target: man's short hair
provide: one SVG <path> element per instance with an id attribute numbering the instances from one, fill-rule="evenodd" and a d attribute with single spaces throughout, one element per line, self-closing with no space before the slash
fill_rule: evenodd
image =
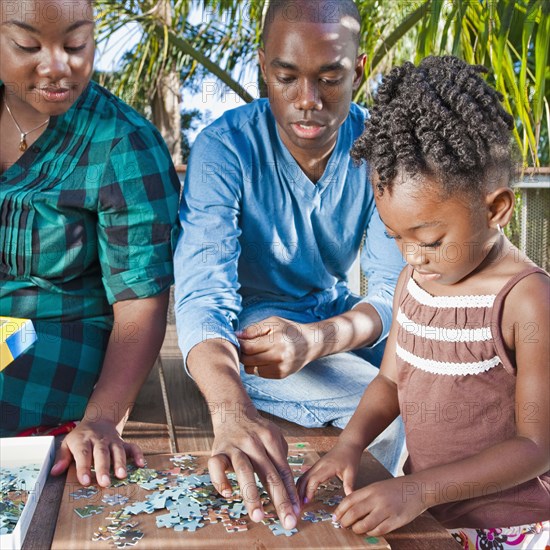
<path id="1" fill-rule="evenodd" d="M 356 45 L 359 45 L 361 22 L 361 17 L 358 8 L 353 0 L 274 0 L 269 3 L 269 6 L 264 18 L 262 34 L 262 40 L 265 47 L 271 26 L 276 17 L 280 15 L 289 23 L 296 22 L 333 23 L 338 23 L 345 17 L 349 17 L 357 23 L 352 30 L 353 35 Z"/>

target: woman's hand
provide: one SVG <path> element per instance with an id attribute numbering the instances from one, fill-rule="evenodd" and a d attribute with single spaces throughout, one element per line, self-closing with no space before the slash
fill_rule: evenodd
<path id="1" fill-rule="evenodd" d="M 112 332 L 106 352 L 101 374 L 88 403 L 83 419 L 77 427 L 66 436 L 57 454 L 55 463 L 51 471 L 52 475 L 59 475 L 67 469 L 74 457 L 79 482 L 84 485 L 91 484 L 91 467 L 93 463 L 98 484 L 103 487 L 109 487 L 111 466 L 118 478 L 126 477 L 126 458 L 130 457 L 139 468 L 145 464 L 143 454 L 137 445 L 124 442 L 120 435 L 138 394 L 154 363 L 164 339 L 168 301 L 168 291 L 152 297 L 117 302 L 113 306 L 115 326 L 132 331 L 132 337 L 121 337 L 116 331 Z"/>
<path id="2" fill-rule="evenodd" d="M 107 420 L 103 420 L 91 422 L 84 420 L 65 437 L 57 453 L 55 461 L 51 471 L 52 475 L 59 475 L 69 468 L 73 458 L 76 464 L 77 478 L 82 485 L 87 486 L 92 482 L 91 469 L 93 462 L 98 485 L 107 488 L 110 484 L 110 475 L 111 465 L 116 477 L 121 479 L 126 477 L 127 473 L 126 469 L 127 457 L 132 458 L 137 467 L 143 467 L 145 463 L 142 451 L 137 445 L 124 442 L 117 430 L 115 424 Z"/>

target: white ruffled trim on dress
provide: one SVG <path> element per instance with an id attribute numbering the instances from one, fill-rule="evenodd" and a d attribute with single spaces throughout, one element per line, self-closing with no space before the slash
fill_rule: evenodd
<path id="1" fill-rule="evenodd" d="M 501 363 L 501 359 L 497 356 L 487 360 L 476 362 L 467 363 L 443 362 L 424 358 L 415 355 L 402 348 L 397 343 L 396 348 L 396 352 L 399 357 L 414 367 L 432 374 L 443 375 L 451 375 L 460 376 L 476 374 L 480 374 L 489 370 Z"/>
<path id="2" fill-rule="evenodd" d="M 407 285 L 407 289 L 410 294 L 416 301 L 422 305 L 437 308 L 488 308 L 493 306 L 496 295 L 472 295 L 450 296 L 433 296 L 419 286 L 414 279 L 410 277 Z"/>
<path id="3" fill-rule="evenodd" d="M 418 324 L 408 318 L 400 308 L 397 315 L 397 321 L 404 330 L 413 335 L 426 339 L 445 342 L 480 342 L 492 340 L 492 333 L 490 327 L 484 327 L 472 329 L 464 329 L 452 327 L 441 327 L 424 325 Z"/>

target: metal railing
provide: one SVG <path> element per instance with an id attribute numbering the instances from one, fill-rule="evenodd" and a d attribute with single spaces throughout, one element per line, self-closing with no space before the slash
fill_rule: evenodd
<path id="1" fill-rule="evenodd" d="M 536 170 L 527 170 L 522 179 L 515 186 L 517 203 L 515 215 L 510 228 L 509 236 L 513 243 L 538 265 L 549 272 L 550 270 L 550 168 L 541 168 Z"/>

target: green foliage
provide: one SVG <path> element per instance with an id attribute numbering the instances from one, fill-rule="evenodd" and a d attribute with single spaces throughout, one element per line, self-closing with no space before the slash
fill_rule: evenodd
<path id="1" fill-rule="evenodd" d="M 520 240 L 521 238 L 521 222 L 522 200 L 522 194 L 520 189 L 515 189 L 514 193 L 515 195 L 515 206 L 513 215 L 508 225 L 504 228 L 504 232 L 511 242 L 519 248 L 521 248 Z"/>
<path id="2" fill-rule="evenodd" d="M 144 100 L 149 104 L 159 88 L 158 83 L 164 74 L 174 70 L 180 74 L 182 85 L 189 81 L 206 69 L 241 96 L 250 101 L 244 89 L 231 74 L 239 61 L 251 60 L 255 53 L 250 41 L 245 39 L 249 31 L 241 22 L 225 18 L 221 21 L 217 11 L 229 2 L 202 1 L 206 16 L 196 25 L 191 25 L 188 20 L 191 1 L 155 0 L 96 0 L 97 20 L 97 41 L 107 48 L 114 33 L 123 27 L 135 26 L 140 35 L 140 40 L 124 57 L 121 70 L 116 81 L 106 76 L 105 83 L 111 90 L 134 106 L 139 107 Z"/>
<path id="3" fill-rule="evenodd" d="M 189 132 L 197 130 L 199 123 L 206 125 L 211 122 L 210 112 L 208 111 L 203 112 L 198 109 L 191 109 L 189 110 L 183 110 L 181 114 L 181 133 L 182 155 L 182 163 L 186 164 L 188 161 L 191 145 L 189 136 Z"/>
<path id="4" fill-rule="evenodd" d="M 374 28 L 383 29 L 374 48 L 369 77 L 356 95 L 356 100 L 369 103 L 369 92 L 389 66 L 407 59 L 416 62 L 428 55 L 453 54 L 472 64 L 481 64 L 489 69 L 488 80 L 503 94 L 506 107 L 516 120 L 515 137 L 525 165 L 539 166 L 549 164 L 548 134 L 550 115 L 548 107 L 548 95 L 550 72 L 548 61 L 550 46 L 550 2 L 546 0 L 427 0 L 419 3 L 397 2 L 405 9 L 393 25 L 381 26 L 378 20 Z M 361 11 L 370 18 L 370 11 Z"/>
<path id="5" fill-rule="evenodd" d="M 428 55 L 454 54 L 471 63 L 485 65 L 490 71 L 487 78 L 504 95 L 506 107 L 516 119 L 515 135 L 525 165 L 547 165 L 550 161 L 550 146 L 548 136 L 550 113 L 547 91 L 550 87 L 550 70 L 548 60 L 550 48 L 550 0 L 355 0 L 363 19 L 361 48 L 368 56 L 367 77 L 354 99 L 367 105 L 382 75 L 403 61 L 417 61 Z M 113 91 L 131 103 L 145 108 L 158 89 L 158 82 L 164 73 L 175 69 L 180 75 L 183 86 L 192 82 L 195 77 L 210 73 L 248 102 L 252 99 L 239 79 L 238 68 L 254 63 L 257 48 L 260 44 L 261 20 L 269 0 L 252 0 L 245 2 L 230 0 L 202 0 L 194 4 L 204 15 L 195 26 L 188 22 L 191 0 L 97 0 L 99 42 L 107 42 L 115 30 L 131 23 L 138 25 L 142 38 L 126 57 L 120 74 L 108 83 Z"/>

